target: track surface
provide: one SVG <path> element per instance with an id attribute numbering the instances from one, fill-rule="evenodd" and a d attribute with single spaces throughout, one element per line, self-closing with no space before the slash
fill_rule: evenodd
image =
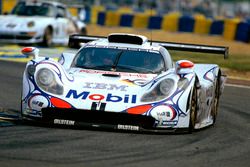
<path id="1" fill-rule="evenodd" d="M 109 166 L 142 166 L 146 167 L 151 166 L 206 166 L 248 167 L 250 163 L 249 155 L 250 155 L 250 89 L 227 86 L 220 102 L 219 113 L 216 125 L 212 127 L 190 134 L 170 135 L 141 134 L 86 130 L 60 129 L 26 125 L 20 125 L 5 127 L 0 127 L 0 167 L 11 166 L 25 166 L 23 167 L 32 166 L 40 167 L 47 166 L 84 166 L 88 167 Z M 23 63 L 17 63 L 0 61 L 0 109 L 19 111 L 19 106 L 22 78 L 22 72 L 25 66 Z"/>

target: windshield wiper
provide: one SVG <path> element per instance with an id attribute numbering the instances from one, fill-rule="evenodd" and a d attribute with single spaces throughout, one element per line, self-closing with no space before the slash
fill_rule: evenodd
<path id="1" fill-rule="evenodd" d="M 119 60 L 123 52 L 124 51 L 122 51 L 118 53 L 115 60 L 113 66 L 112 64 L 112 69 L 110 70 L 115 71 L 116 71 L 116 68 Z"/>

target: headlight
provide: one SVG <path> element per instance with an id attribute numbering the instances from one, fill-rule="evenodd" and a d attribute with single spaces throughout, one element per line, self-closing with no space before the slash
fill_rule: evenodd
<path id="1" fill-rule="evenodd" d="M 163 80 L 159 83 L 149 92 L 144 94 L 141 99 L 142 102 L 147 102 L 158 101 L 163 99 L 169 96 L 172 92 L 174 88 L 174 80 L 172 79 L 165 79 Z"/>
<path id="2" fill-rule="evenodd" d="M 54 75 L 52 71 L 44 68 L 44 69 L 39 70 L 37 76 L 37 82 L 40 84 L 38 85 L 48 86 L 52 84 L 54 80 Z"/>
<path id="3" fill-rule="evenodd" d="M 166 79 L 162 81 L 159 86 L 160 90 L 161 93 L 166 96 L 169 95 L 170 91 L 171 92 L 174 82 L 172 79 Z"/>
<path id="4" fill-rule="evenodd" d="M 58 83 L 57 82 L 54 75 L 52 71 L 46 68 L 43 68 L 41 69 L 37 72 L 36 79 L 38 86 L 42 88 L 43 90 L 51 93 L 60 95 L 63 94 L 63 86 L 62 86 Z"/>
<path id="5" fill-rule="evenodd" d="M 28 25 L 26 26 L 30 28 L 35 26 L 35 22 L 34 21 L 30 21 L 26 24 Z"/>

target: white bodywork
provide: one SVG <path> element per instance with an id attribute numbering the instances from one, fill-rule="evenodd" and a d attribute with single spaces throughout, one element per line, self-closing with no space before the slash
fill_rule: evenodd
<path id="1" fill-rule="evenodd" d="M 191 62 L 184 60 L 176 62 L 176 67 L 173 62 L 170 55 L 166 49 L 161 46 L 152 46 L 147 41 L 140 45 L 109 42 L 106 38 L 85 44 L 79 51 L 90 47 L 103 48 L 112 48 L 128 50 L 131 49 L 135 50 L 158 51 L 163 57 L 166 68 L 157 74 L 147 73 L 135 73 L 88 69 L 71 66 L 73 65 L 77 54 L 69 53 L 63 53 L 58 62 L 48 58 L 39 57 L 29 62 L 28 62 L 23 78 L 22 113 L 24 117 L 38 118 L 42 117 L 41 108 L 70 108 L 88 110 L 92 110 L 94 105 L 96 110 L 101 110 L 105 112 L 123 112 L 129 114 L 138 114 L 155 118 L 155 123 L 153 128 L 166 129 L 190 128 L 190 110 L 192 90 L 197 89 L 197 117 L 194 129 L 197 129 L 212 125 L 214 121 L 211 115 L 211 109 L 214 104 L 215 92 L 215 86 L 219 78 L 221 93 L 223 89 L 224 79 L 220 75 L 220 70 L 218 66 L 213 64 L 198 64 L 188 67 L 179 67 L 179 64 L 183 62 L 192 65 Z M 49 69 L 53 74 L 56 85 L 58 85 L 53 87 L 60 87 L 59 93 L 51 93 L 53 88 L 48 88 L 42 87 L 37 84 L 37 74 L 44 69 Z M 166 96 L 155 95 L 154 90 L 164 84 L 162 82 L 168 82 L 164 85 L 170 87 Z M 119 125 L 121 129 L 138 129 L 131 126 L 123 126 Z"/>
<path id="2" fill-rule="evenodd" d="M 85 29 L 86 27 L 84 23 L 73 18 L 67 9 L 63 4 L 54 2 L 38 2 L 34 3 L 28 2 L 24 2 L 20 1 L 17 5 L 22 6 L 19 4 L 24 4 L 27 6 L 41 6 L 45 4 L 49 7 L 52 12 L 48 13 L 48 15 L 27 15 L 28 13 L 23 14 L 23 15 L 19 13 L 15 13 L 15 7 L 10 15 L 0 15 L 0 41 L 6 43 L 17 43 L 26 44 L 41 43 L 43 42 L 46 29 L 50 29 L 52 32 L 52 43 L 59 44 L 67 44 L 68 40 L 70 34 L 77 33 L 81 33 L 81 30 Z"/>

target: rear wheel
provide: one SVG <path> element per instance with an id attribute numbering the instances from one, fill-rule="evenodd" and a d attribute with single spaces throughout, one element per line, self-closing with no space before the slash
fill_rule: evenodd
<path id="1" fill-rule="evenodd" d="M 81 33 L 80 31 L 81 35 L 86 35 L 87 33 L 86 27 L 82 27 L 84 28 L 81 28 Z"/>
<path id="2" fill-rule="evenodd" d="M 190 114 L 189 129 L 189 133 L 192 133 L 194 130 L 195 125 L 197 117 L 197 89 L 194 85 L 191 97 L 190 110 Z"/>

